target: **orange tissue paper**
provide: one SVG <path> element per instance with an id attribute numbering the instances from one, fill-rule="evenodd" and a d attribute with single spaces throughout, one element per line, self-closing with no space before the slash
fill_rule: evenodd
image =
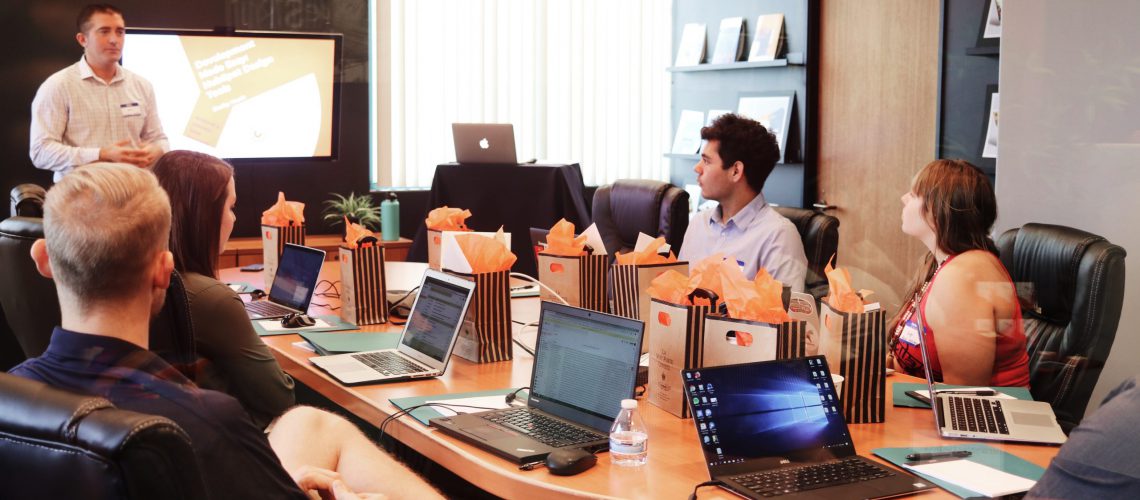
<path id="1" fill-rule="evenodd" d="M 351 249 L 355 249 L 363 239 L 371 237 L 375 240 L 378 240 L 373 232 L 359 224 L 350 222 L 346 216 L 344 219 L 346 231 L 345 240 L 347 248 Z"/>
<path id="2" fill-rule="evenodd" d="M 715 293 L 719 299 L 717 305 L 724 300 L 725 290 L 725 283 L 734 280 L 745 280 L 742 272 L 733 259 L 726 258 L 724 254 L 717 253 L 710 256 L 692 266 L 690 270 L 690 284 L 692 289 L 701 288 Z"/>
<path id="3" fill-rule="evenodd" d="M 724 291 L 722 298 L 726 304 L 729 317 L 746 320 L 774 324 L 779 324 L 789 321 L 789 317 L 783 306 L 782 297 L 783 284 L 772 277 L 764 268 L 760 268 L 754 280 L 738 279 L 734 278 L 724 282 Z"/>
<path id="4" fill-rule="evenodd" d="M 283 192 L 279 192 L 277 202 L 263 213 L 261 220 L 261 225 L 276 226 L 282 226 L 299 225 L 304 224 L 305 220 L 303 215 L 304 203 L 286 201 L 285 196 Z"/>
<path id="5" fill-rule="evenodd" d="M 465 220 L 472 215 L 468 209 L 451 208 L 443 206 L 430 211 L 425 221 L 427 228 L 431 230 L 442 231 L 471 231 L 466 225 Z"/>
<path id="6" fill-rule="evenodd" d="M 472 274 L 479 274 L 509 270 L 517 258 L 507 247 L 502 240 L 477 234 L 455 235 L 456 242 L 471 267 Z M 502 233 L 501 227 L 498 233 Z"/>
<path id="7" fill-rule="evenodd" d="M 839 268 L 833 268 L 830 261 L 825 268 L 825 274 L 829 280 L 830 295 L 825 299 L 833 310 L 849 313 L 864 313 L 864 299 L 874 293 L 869 290 L 860 290 L 856 293 L 851 284 L 851 276 L 847 269 Z"/>
<path id="8" fill-rule="evenodd" d="M 550 230 L 547 236 L 547 246 L 543 253 L 560 256 L 576 256 L 585 255 L 586 235 L 575 237 L 574 232 L 575 228 L 574 224 L 562 218 Z"/>
<path id="9" fill-rule="evenodd" d="M 674 270 L 668 270 L 652 280 L 648 289 L 651 298 L 656 299 L 675 304 L 684 305 L 691 305 L 688 296 L 691 292 L 689 277 L 686 276 Z M 708 299 L 699 298 L 696 300 L 704 300 L 707 306 Z"/>
<path id="10" fill-rule="evenodd" d="M 671 250 L 668 256 L 659 255 L 658 251 L 665 243 L 665 237 L 658 237 L 640 251 L 632 251 L 625 254 L 618 253 L 615 255 L 616 263 L 620 265 L 646 265 L 668 263 L 676 262 L 677 260 Z"/>

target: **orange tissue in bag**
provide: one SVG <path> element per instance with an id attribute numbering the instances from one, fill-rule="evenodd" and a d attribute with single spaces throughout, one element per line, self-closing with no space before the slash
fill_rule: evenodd
<path id="1" fill-rule="evenodd" d="M 345 242 L 348 249 L 356 249 L 362 240 L 371 236 L 375 242 L 379 240 L 372 231 L 359 224 L 350 222 L 346 216 L 344 220 L 346 230 L 345 231 Z"/>
<path id="2" fill-rule="evenodd" d="M 261 224 L 271 226 L 282 226 L 299 225 L 304 224 L 305 220 L 303 215 L 304 203 L 286 201 L 285 196 L 283 192 L 279 192 L 277 202 L 268 209 L 264 211 L 261 220 Z"/>
<path id="3" fill-rule="evenodd" d="M 472 215 L 470 211 L 466 209 L 451 208 L 443 206 L 438 208 L 431 210 L 425 220 L 426 227 L 431 230 L 442 231 L 471 231 L 466 225 L 465 220 Z"/>
<path id="4" fill-rule="evenodd" d="M 479 274 L 509 270 L 517 258 L 504 243 L 504 239 L 499 237 L 503 231 L 500 227 L 496 239 L 477 234 L 470 234 L 456 235 L 455 240 L 471 268 L 471 274 Z"/>
<path id="5" fill-rule="evenodd" d="M 789 321 L 789 317 L 783 306 L 782 297 L 783 284 L 771 277 L 764 268 L 761 267 L 753 281 L 733 279 L 725 283 L 724 295 L 722 297 L 726 304 L 729 317 L 746 320 L 774 324 L 779 324 Z"/>
<path id="6" fill-rule="evenodd" d="M 718 303 L 713 305 L 718 307 L 723 302 L 725 294 L 725 283 L 735 280 L 745 280 L 742 272 L 733 259 L 729 259 L 723 254 L 718 253 L 710 256 L 692 266 L 690 270 L 690 290 L 701 288 L 715 293 L 718 298 Z"/>
<path id="7" fill-rule="evenodd" d="M 828 278 L 830 290 L 829 296 L 825 299 L 832 309 L 847 313 L 864 313 L 864 298 L 870 296 L 873 292 L 866 290 L 855 291 L 852 286 L 850 273 L 846 269 L 840 268 L 833 268 L 830 261 L 825 268 L 825 274 Z"/>
<path id="8" fill-rule="evenodd" d="M 575 237 L 574 231 L 575 225 L 563 218 L 558 221 L 550 230 L 547 236 L 547 246 L 543 253 L 560 256 L 576 256 L 585 255 L 585 248 L 587 237 L 585 234 Z"/>
<path id="9" fill-rule="evenodd" d="M 675 304 L 684 305 L 691 305 L 688 296 L 692 290 L 689 285 L 689 277 L 686 276 L 674 270 L 668 270 L 652 280 L 647 290 L 651 298 L 656 299 Z M 708 299 L 703 299 L 707 305 Z"/>
<path id="10" fill-rule="evenodd" d="M 625 254 L 617 253 L 615 256 L 616 264 L 623 265 L 644 265 L 668 263 L 676 262 L 676 258 L 672 251 L 666 256 L 661 255 L 657 252 L 665 243 L 665 237 L 658 237 L 639 251 L 635 250 Z"/>

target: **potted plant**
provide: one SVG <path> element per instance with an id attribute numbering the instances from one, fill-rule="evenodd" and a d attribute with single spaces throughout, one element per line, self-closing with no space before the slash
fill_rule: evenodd
<path id="1" fill-rule="evenodd" d="M 348 217 L 349 221 L 360 224 L 370 229 L 377 230 L 381 220 L 379 206 L 374 206 L 371 196 L 367 194 L 357 196 L 352 192 L 346 197 L 336 193 L 329 193 L 336 197 L 325 201 L 324 220 L 329 221 L 332 225 L 343 224 L 344 218 Z"/>

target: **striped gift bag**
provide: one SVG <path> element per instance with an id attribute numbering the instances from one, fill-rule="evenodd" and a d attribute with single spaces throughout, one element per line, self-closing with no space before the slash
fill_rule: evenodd
<path id="1" fill-rule="evenodd" d="M 571 306 L 584 308 L 607 313 L 609 312 L 606 290 L 607 255 L 586 255 L 569 257 L 538 253 L 538 279 L 557 294 Z M 542 287 L 540 299 L 550 301 L 557 301 L 549 291 Z"/>
<path id="2" fill-rule="evenodd" d="M 820 307 L 821 329 L 819 351 L 826 357 L 831 371 L 844 377 L 841 399 L 843 413 L 848 423 L 879 423 L 885 420 L 885 368 L 887 349 L 887 335 L 885 325 L 885 313 L 881 308 L 870 312 L 858 313 L 847 313 L 832 310 L 824 301 Z"/>
<path id="3" fill-rule="evenodd" d="M 370 325 L 388 322 L 388 311 L 386 296 L 386 286 L 384 268 L 384 254 L 382 246 L 372 243 L 364 243 L 353 250 L 343 245 L 339 247 L 339 263 L 342 287 L 340 294 L 342 305 L 339 316 L 344 320 L 355 325 Z"/>
<path id="4" fill-rule="evenodd" d="M 276 274 L 279 260 L 286 243 L 305 246 L 305 224 L 282 226 L 261 225 L 261 232 L 263 247 L 263 262 L 265 289 L 269 289 Z"/>
<path id="5" fill-rule="evenodd" d="M 474 295 L 455 347 L 454 353 L 465 359 L 479 363 L 498 362 L 512 359 L 513 355 L 510 297 L 509 270 L 488 273 L 468 274 L 444 270 L 449 274 L 475 282 Z"/>
<path id="6" fill-rule="evenodd" d="M 646 291 L 654 278 L 669 270 L 674 270 L 684 275 L 688 275 L 688 262 L 679 261 L 670 263 L 637 265 L 625 265 L 615 264 L 612 268 L 612 286 L 614 303 L 613 314 L 633 319 L 645 320 L 649 316 L 650 298 Z"/>

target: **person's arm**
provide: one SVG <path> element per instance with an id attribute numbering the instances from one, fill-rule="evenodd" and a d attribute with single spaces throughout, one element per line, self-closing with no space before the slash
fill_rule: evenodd
<path id="1" fill-rule="evenodd" d="M 1008 283 L 982 252 L 968 252 L 957 256 L 937 274 L 937 278 L 930 288 L 925 308 L 925 321 L 936 336 L 937 355 L 945 383 L 972 386 L 988 386 L 992 378 L 995 358 L 997 333 L 994 318 L 998 305 L 994 302 L 1002 299 L 1002 294 L 993 293 L 994 287 Z"/>
<path id="2" fill-rule="evenodd" d="M 199 354 L 208 360 L 215 375 L 225 381 L 200 380 L 199 384 L 207 388 L 215 384 L 225 387 L 227 393 L 238 399 L 259 428 L 265 428 L 271 420 L 280 415 L 295 403 L 293 380 L 282 370 L 267 346 L 256 333 L 239 297 L 224 284 L 219 283 L 194 296 L 191 307 L 195 323 L 195 336 Z"/>
<path id="3" fill-rule="evenodd" d="M 29 156 L 36 168 L 57 172 L 100 160 L 100 147 L 74 147 L 63 143 L 63 134 L 67 127 L 69 108 L 69 98 L 63 86 L 53 78 L 49 78 L 41 85 L 32 102 L 31 113 Z"/>
<path id="4" fill-rule="evenodd" d="M 785 285 L 790 287 L 793 292 L 804 292 L 807 269 L 807 261 L 801 237 L 793 224 L 789 222 L 782 225 L 778 231 L 764 244 L 757 249 L 758 268 L 762 267 L 768 271 L 771 276 Z"/>
<path id="5" fill-rule="evenodd" d="M 146 166 L 151 165 L 166 152 L 170 150 L 169 141 L 162 127 L 158 112 L 157 104 L 153 88 L 150 83 L 143 80 L 145 100 L 144 106 L 147 111 L 144 121 L 140 139 L 140 147 L 146 154 L 144 161 Z"/>

